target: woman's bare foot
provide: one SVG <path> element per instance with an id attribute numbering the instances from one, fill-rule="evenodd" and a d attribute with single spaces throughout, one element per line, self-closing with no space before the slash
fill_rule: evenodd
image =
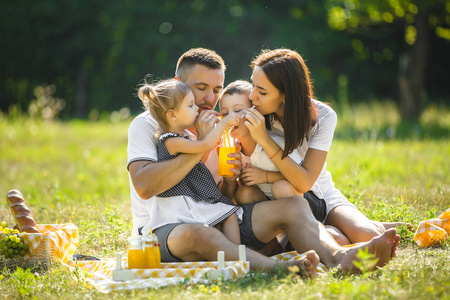
<path id="1" fill-rule="evenodd" d="M 317 268 L 320 261 L 320 259 L 316 252 L 313 250 L 309 250 L 311 251 L 306 252 L 306 256 L 303 259 L 291 261 L 287 261 L 283 267 L 290 271 L 294 271 L 308 278 L 314 278 L 318 276 L 317 272 Z"/>
<path id="2" fill-rule="evenodd" d="M 414 228 L 412 224 L 403 222 L 385 222 L 373 221 L 372 219 L 372 222 L 380 228 L 387 230 L 391 228 L 393 228 L 397 229 L 402 226 L 406 226 L 409 231 L 414 232 Z"/>
<path id="3" fill-rule="evenodd" d="M 385 229 L 386 230 L 393 228 L 397 229 L 402 226 L 406 226 L 409 231 L 414 232 L 414 228 L 412 224 L 403 222 L 380 222 Z"/>
<path id="4" fill-rule="evenodd" d="M 396 232 L 395 228 L 391 228 L 381 235 L 372 239 L 372 240 L 366 243 L 362 243 L 357 246 L 343 250 L 340 254 L 341 254 L 339 266 L 340 264 L 342 271 L 352 273 L 359 272 L 358 268 L 354 264 L 354 262 L 359 260 L 357 256 L 359 249 L 363 250 L 368 249 L 368 252 L 374 255 L 378 260 L 371 270 L 371 271 L 380 268 L 384 266 L 388 263 L 391 258 L 395 256 L 395 252 L 400 241 L 400 236 Z"/>

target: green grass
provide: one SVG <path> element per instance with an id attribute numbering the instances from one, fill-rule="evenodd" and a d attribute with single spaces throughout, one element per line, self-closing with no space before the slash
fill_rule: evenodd
<path id="1" fill-rule="evenodd" d="M 126 161 L 127 131 L 129 120 L 116 123 L 79 121 L 63 122 L 45 122 L 22 117 L 8 118 L 0 115 L 0 194 L 5 195 L 12 187 L 21 190 L 38 223 L 73 223 L 79 228 L 80 244 L 76 252 L 101 257 L 112 257 L 115 251 L 125 251 L 132 224 Z M 47 271 L 13 270 L 4 269 L 0 274 L 0 294 L 4 299 L 25 298 L 121 298 L 134 296 L 139 298 L 186 299 L 232 298 L 249 299 L 259 298 L 276 299 L 318 298 L 339 299 L 450 299 L 450 242 L 431 249 L 419 249 L 412 240 L 412 234 L 402 230 L 403 240 L 396 259 L 382 270 L 357 276 L 341 276 L 332 272 L 314 281 L 306 281 L 292 275 L 281 274 L 271 275 L 255 273 L 234 282 L 215 283 L 211 285 L 182 285 L 153 290 L 142 290 L 102 294 L 84 284 L 83 277 L 57 266 Z M 431 139 L 424 135 L 411 138 L 391 139 L 378 135 L 371 135 L 372 129 L 395 125 L 388 120 L 382 124 L 362 126 L 354 136 L 346 136 L 356 121 L 346 118 L 338 127 L 335 140 L 327 159 L 328 169 L 332 174 L 337 187 L 371 219 L 383 221 L 404 221 L 417 225 L 421 220 L 435 217 L 450 206 L 450 183 L 448 178 L 450 150 L 449 138 L 439 134 L 440 138 Z M 0 207 L 0 220 L 13 221 L 5 200 Z M 440 124 L 440 132 L 448 132 L 448 124 Z M 425 123 L 423 131 L 433 132 L 429 126 Z"/>

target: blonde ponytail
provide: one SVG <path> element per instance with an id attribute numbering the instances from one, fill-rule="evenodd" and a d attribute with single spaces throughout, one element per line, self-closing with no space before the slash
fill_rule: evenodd
<path id="1" fill-rule="evenodd" d="M 143 83 L 138 90 L 138 96 L 146 109 L 148 109 L 163 130 L 164 131 L 168 131 L 168 124 L 166 114 L 168 110 L 177 108 L 184 98 L 191 90 L 187 85 L 180 81 L 173 79 L 164 80 L 154 84 Z"/>

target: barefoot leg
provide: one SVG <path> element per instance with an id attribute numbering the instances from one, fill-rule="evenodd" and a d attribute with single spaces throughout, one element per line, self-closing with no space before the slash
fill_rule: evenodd
<path id="1" fill-rule="evenodd" d="M 371 221 L 378 226 L 382 226 L 385 230 L 392 228 L 399 229 L 397 228 L 405 225 L 408 229 L 409 231 L 414 232 L 414 228 L 412 224 L 403 222 L 387 222 Z"/>
<path id="2" fill-rule="evenodd" d="M 340 258 L 340 265 L 343 271 L 352 273 L 358 271 L 353 262 L 358 260 L 357 256 L 359 249 L 368 249 L 368 252 L 375 255 L 378 260 L 373 270 L 380 268 L 386 265 L 389 261 L 395 254 L 395 251 L 400 240 L 400 236 L 397 234 L 395 229 L 390 229 L 381 235 L 374 238 L 370 241 L 349 249 L 339 254 L 343 255 Z"/>
<path id="3" fill-rule="evenodd" d="M 303 275 L 308 278 L 314 278 L 318 276 L 317 272 L 317 268 L 320 261 L 319 257 L 315 251 L 311 250 L 307 252 L 306 251 L 306 255 L 303 259 L 285 262 L 285 264 L 281 265 L 282 269 L 287 269 L 288 271 L 290 267 L 297 266 L 299 269 L 299 274 Z"/>
<path id="4" fill-rule="evenodd" d="M 326 225 L 325 227 L 326 229 L 336 241 L 340 246 L 349 245 L 352 243 L 350 241 L 337 227 L 329 225 Z"/>

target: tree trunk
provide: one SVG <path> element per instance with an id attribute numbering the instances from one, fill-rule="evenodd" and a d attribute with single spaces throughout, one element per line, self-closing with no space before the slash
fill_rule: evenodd
<path id="1" fill-rule="evenodd" d="M 420 10 L 416 18 L 417 39 L 412 47 L 410 47 L 410 51 L 400 57 L 400 73 L 398 83 L 399 83 L 400 97 L 400 111 L 403 120 L 418 121 L 418 120 L 423 109 L 423 100 L 426 95 L 425 84 L 425 72 L 427 63 L 428 45 L 429 36 L 428 29 L 428 13 L 424 10 Z"/>

